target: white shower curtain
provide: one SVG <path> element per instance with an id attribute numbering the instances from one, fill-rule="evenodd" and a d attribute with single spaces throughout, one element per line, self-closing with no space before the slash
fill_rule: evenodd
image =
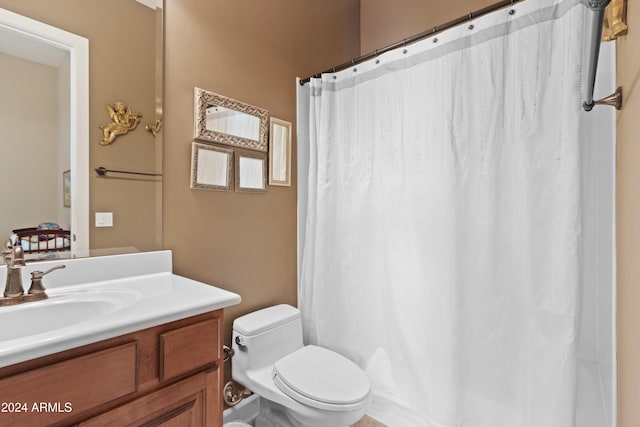
<path id="1" fill-rule="evenodd" d="M 351 69 L 312 80 L 308 89 L 309 117 L 300 119 L 300 129 L 308 129 L 309 157 L 308 190 L 300 271 L 299 304 L 303 315 L 306 341 L 335 349 L 358 363 L 369 376 L 374 394 L 372 415 L 391 426 L 486 427 L 563 427 L 574 426 L 576 389 L 576 351 L 581 273 L 581 155 L 580 144 L 583 61 L 588 9 L 575 0 L 526 0 L 510 15 L 506 9 L 437 36 L 439 41 L 426 40 Z"/>

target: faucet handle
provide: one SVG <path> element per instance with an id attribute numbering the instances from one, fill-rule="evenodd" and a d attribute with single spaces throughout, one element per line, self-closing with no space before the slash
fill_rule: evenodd
<path id="1" fill-rule="evenodd" d="M 31 272 L 31 285 L 28 291 L 28 294 L 32 294 L 43 293 L 45 289 L 42 283 L 42 278 L 53 271 L 59 269 L 66 268 L 66 265 L 58 265 L 44 272 L 42 271 L 35 271 Z"/>
<path id="2" fill-rule="evenodd" d="M 6 255 L 10 255 L 12 253 L 13 247 L 14 246 L 11 238 L 8 238 L 2 247 L 2 254 Z"/>
<path id="3" fill-rule="evenodd" d="M 5 263 L 9 267 L 14 268 L 19 267 L 27 265 L 26 264 L 24 256 L 24 251 L 21 245 L 17 242 L 17 238 L 15 234 L 11 236 L 11 238 L 7 239 L 2 249 L 2 253 Z"/>
<path id="4" fill-rule="evenodd" d="M 39 279 L 55 270 L 60 269 L 66 268 L 66 265 L 58 265 L 44 272 L 40 271 L 35 271 L 31 272 L 32 279 Z"/>

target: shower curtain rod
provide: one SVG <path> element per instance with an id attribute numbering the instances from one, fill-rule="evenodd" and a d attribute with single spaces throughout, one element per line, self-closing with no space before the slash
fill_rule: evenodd
<path id="1" fill-rule="evenodd" d="M 343 70 L 376 57 L 381 54 L 413 43 L 422 40 L 446 30 L 508 6 L 524 1 L 525 0 L 502 0 L 483 8 L 472 12 L 443 24 L 392 44 L 360 56 L 349 61 L 318 73 L 299 81 L 301 86 L 309 82 L 311 78 L 318 78 L 324 73 L 331 73 Z"/>
<path id="2" fill-rule="evenodd" d="M 300 80 L 300 85 L 306 84 L 313 78 L 318 78 L 324 73 L 333 73 L 347 69 L 353 66 L 374 58 L 381 54 L 427 38 L 446 30 L 514 4 L 525 0 L 502 0 L 485 7 L 431 29 L 353 59 L 349 61 Z M 602 29 L 606 6 L 609 4 L 610 0 L 581 0 L 593 13 L 593 31 L 591 32 L 590 47 L 591 54 L 588 72 L 587 89 L 587 96 L 582 108 L 590 112 L 594 105 L 599 104 L 615 106 L 619 111 L 622 97 L 620 88 L 613 94 L 601 100 L 594 101 L 593 96 Z"/>

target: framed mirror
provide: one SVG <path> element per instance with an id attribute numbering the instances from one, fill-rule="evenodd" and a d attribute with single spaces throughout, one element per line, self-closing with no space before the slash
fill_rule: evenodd
<path id="1" fill-rule="evenodd" d="M 5 107 L 0 113 L 4 138 L 0 143 L 0 151 L 11 160 L 3 172 L 9 177 L 19 176 L 23 183 L 18 186 L 8 186 L 0 191 L 4 200 L 11 200 L 16 207 L 4 210 L 7 215 L 0 215 L 0 235 L 4 240 L 14 229 L 31 228 L 43 223 L 54 223 L 71 232 L 71 251 L 27 255 L 28 262 L 44 259 L 106 255 L 125 252 L 156 250 L 162 248 L 162 178 L 149 179 L 99 176 L 90 172 L 98 166 L 127 170 L 162 173 L 162 129 L 154 135 L 144 130 L 144 125 L 162 118 L 163 21 L 162 0 L 131 0 L 114 7 L 113 2 L 90 2 L 82 0 L 66 0 L 62 2 L 0 0 L 0 68 L 9 91 L 1 90 Z M 106 119 L 105 105 L 118 100 L 124 101 L 143 116 L 139 128 L 125 137 L 125 142 L 105 147 L 97 144 L 103 134 L 99 127 Z M 113 227 L 95 227 L 95 212 L 112 212 L 115 219 Z M 118 23 L 118 32 L 110 25 L 95 25 L 96 15 L 105 22 Z M 68 188 L 60 185 L 61 176 L 70 169 Z M 36 173 L 25 174 L 24 165 L 38 164 Z M 85 40 L 85 44 L 73 42 L 73 38 Z M 106 66 L 89 67 L 89 62 Z M 56 35 L 61 31 L 67 34 L 66 38 Z"/>
<path id="2" fill-rule="evenodd" d="M 231 187 L 233 160 L 233 151 L 201 143 L 193 142 L 192 147 L 191 179 L 190 189 L 198 189 L 224 191 L 229 191 Z"/>
<path id="3" fill-rule="evenodd" d="M 0 122 L 5 138 L 0 143 L 0 151 L 12 159 L 0 172 L 0 178 L 7 183 L 19 176 L 25 185 L 5 187 L 1 192 L 3 199 L 10 200 L 17 208 L 4 210 L 0 215 L 0 237 L 2 241 L 9 236 L 12 230 L 32 228 L 46 222 L 57 226 L 70 232 L 71 239 L 63 252 L 65 257 L 87 256 L 89 248 L 89 218 L 88 181 L 79 173 L 70 174 L 70 170 L 79 171 L 87 169 L 89 150 L 86 140 L 89 122 L 89 40 L 67 31 L 7 10 L 0 8 L 0 67 L 4 71 L 0 88 L 6 108 L 0 108 Z M 37 168 L 35 174 L 24 175 L 23 165 L 34 163 L 34 153 L 38 153 L 50 159 Z M 33 254 L 30 247 L 25 247 L 25 255 L 29 260 L 40 259 L 40 254 Z M 60 174 L 68 187 L 58 188 Z M 33 99 L 39 99 L 38 108 L 34 109 Z M 20 209 L 27 199 L 31 206 Z M 58 115 L 58 109 L 66 111 Z"/>
<path id="4" fill-rule="evenodd" d="M 260 155 L 236 154 L 235 163 L 235 192 L 266 192 L 267 178 L 266 157 Z"/>
<path id="5" fill-rule="evenodd" d="M 268 111 L 200 88 L 195 88 L 194 94 L 195 114 L 195 138 L 202 140 L 224 144 L 242 148 L 266 152 L 268 148 Z"/>
<path id="6" fill-rule="evenodd" d="M 271 117 L 270 122 L 270 139 L 269 162 L 269 185 L 280 186 L 291 186 L 291 132 L 292 126 L 290 122 Z"/>

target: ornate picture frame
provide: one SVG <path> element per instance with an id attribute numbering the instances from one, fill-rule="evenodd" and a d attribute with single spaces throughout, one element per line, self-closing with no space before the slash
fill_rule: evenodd
<path id="1" fill-rule="evenodd" d="M 268 152 L 268 131 L 269 115 L 268 111 L 234 99 L 230 98 L 196 87 L 194 91 L 194 127 L 195 139 L 219 143 L 236 147 L 264 152 Z M 213 125 L 214 121 L 210 117 L 217 106 L 226 113 L 230 113 L 249 124 L 250 129 L 245 132 L 246 125 L 240 126 L 243 131 L 235 131 L 233 126 L 224 125 L 221 129 Z"/>
<path id="2" fill-rule="evenodd" d="M 229 191 L 232 187 L 233 171 L 233 150 L 221 148 L 206 144 L 193 142 L 192 148 L 190 188 L 194 189 L 224 191 Z"/>
<path id="3" fill-rule="evenodd" d="M 269 185 L 276 186 L 291 186 L 291 169 L 292 123 L 272 117 L 270 119 L 270 128 L 269 137 L 270 141 L 269 158 Z"/>
<path id="4" fill-rule="evenodd" d="M 267 192 L 267 160 L 266 155 L 252 154 L 244 154 L 236 153 L 235 160 L 235 192 Z"/>

